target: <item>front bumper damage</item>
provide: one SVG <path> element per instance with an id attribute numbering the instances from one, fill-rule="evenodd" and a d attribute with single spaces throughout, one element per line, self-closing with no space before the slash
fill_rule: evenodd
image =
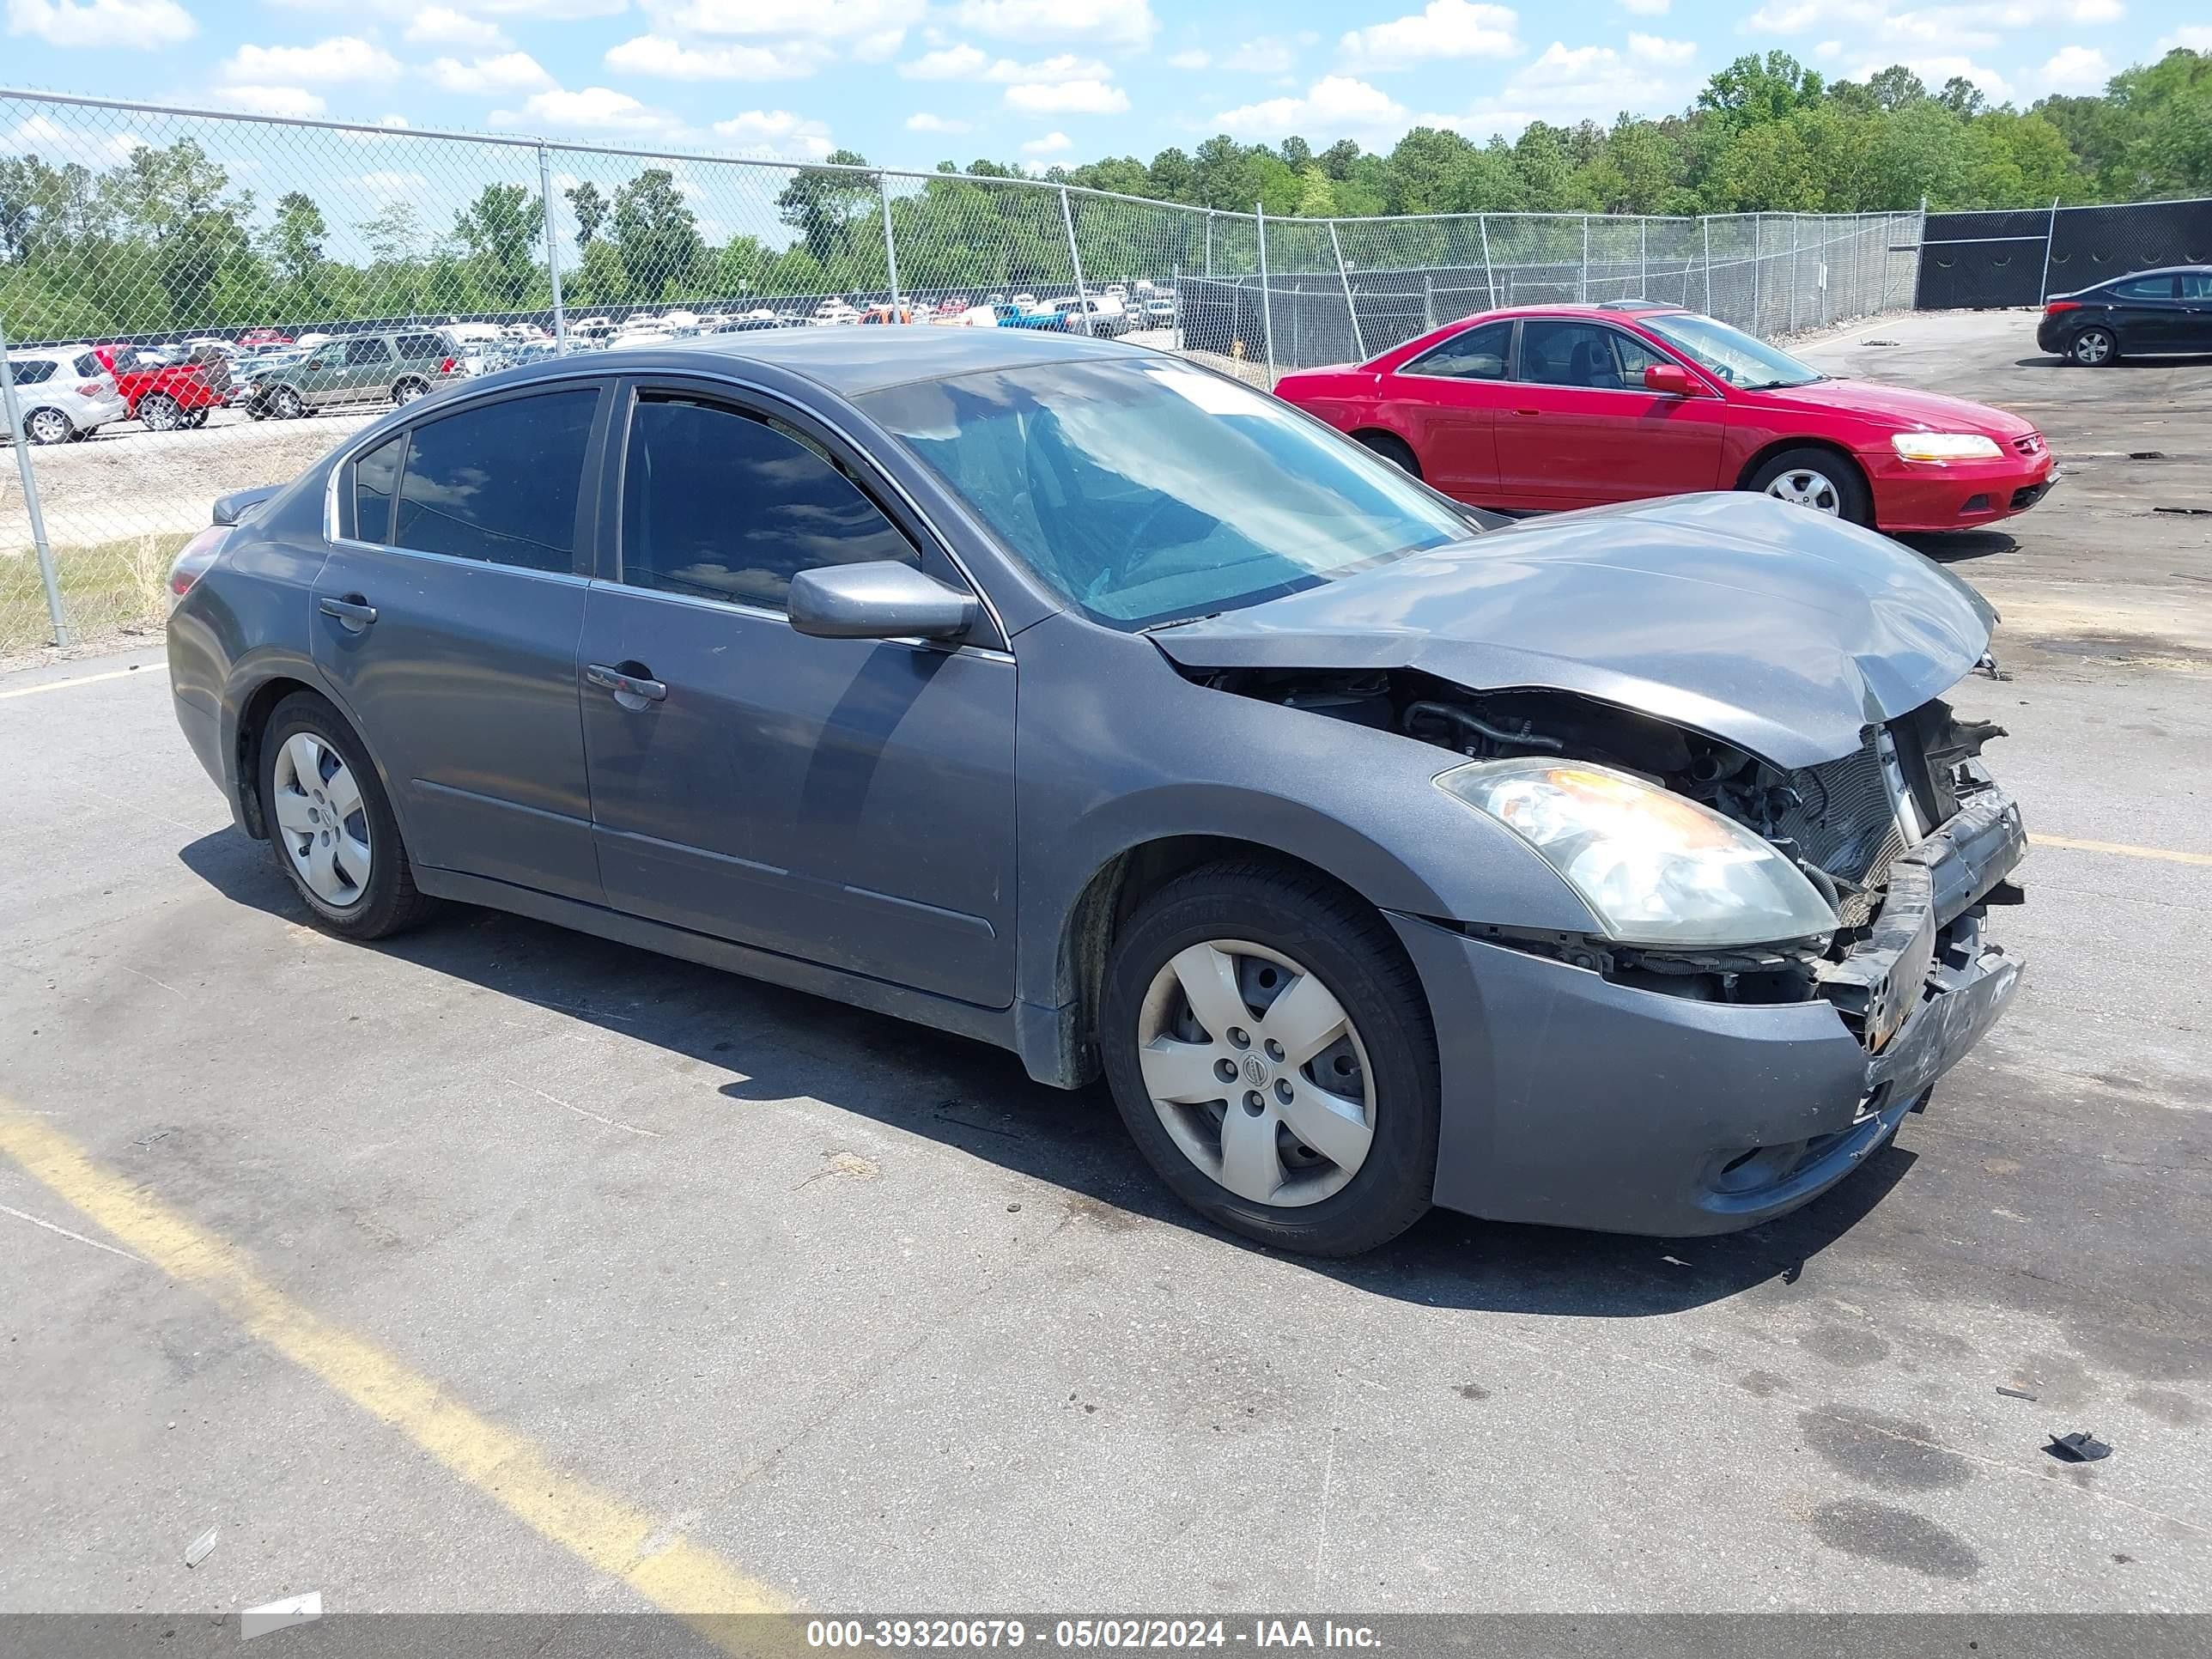
<path id="1" fill-rule="evenodd" d="M 1758 1005 L 1705 1001 L 1613 981 L 1599 973 L 1409 915 L 1391 918 L 1430 991 L 1443 1069 L 1443 1107 L 1434 1199 L 1440 1205 L 1486 1218 L 1677 1237 L 1735 1231 L 1784 1214 L 1836 1184 L 1888 1140 L 1899 1121 L 1996 1021 L 2017 989 L 2022 963 L 1984 939 L 1984 910 L 2027 850 L 2017 803 L 1988 783 L 1962 798 L 1958 813 L 1896 861 L 1878 922 L 1863 941 L 1825 971 L 1819 1000 Z"/>

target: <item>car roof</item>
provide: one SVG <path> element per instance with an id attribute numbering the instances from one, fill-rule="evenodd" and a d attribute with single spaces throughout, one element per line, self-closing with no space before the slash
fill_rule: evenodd
<path id="1" fill-rule="evenodd" d="M 2181 264 L 2132 270 L 2102 279 L 2088 286 L 2103 287 L 2114 283 L 2142 277 L 2203 272 L 2212 272 L 2212 265 L 2202 264 Z"/>
<path id="2" fill-rule="evenodd" d="M 706 357 L 773 365 L 848 398 L 902 384 L 1041 363 L 1120 358 L 1150 355 L 1146 349 L 1092 337 L 1030 330 L 957 328 L 909 325 L 881 329 L 794 329 L 676 340 L 639 349 L 640 358 Z M 626 353 L 593 354 L 592 363 L 617 373 Z M 534 368 L 574 364 L 563 358 Z"/>

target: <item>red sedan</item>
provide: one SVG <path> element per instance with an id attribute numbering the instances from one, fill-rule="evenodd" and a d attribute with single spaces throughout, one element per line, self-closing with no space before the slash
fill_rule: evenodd
<path id="1" fill-rule="evenodd" d="M 1278 394 L 1384 454 L 1455 500 L 1508 511 L 1557 510 L 1699 490 L 1750 489 L 1889 532 L 1952 530 L 1989 523 L 2033 506 L 2058 477 L 2047 442 L 2031 423 L 2004 411 L 1944 395 L 1826 376 L 1745 333 L 1694 312 L 1644 302 L 1523 307 L 1481 313 L 1443 326 L 1362 364 L 1294 373 L 1278 384 Z"/>

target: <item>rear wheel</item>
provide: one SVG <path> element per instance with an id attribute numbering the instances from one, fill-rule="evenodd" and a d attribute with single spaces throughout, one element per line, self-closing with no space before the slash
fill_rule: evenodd
<path id="1" fill-rule="evenodd" d="M 1423 477 L 1419 463 L 1410 446 L 1394 434 L 1370 430 L 1355 434 L 1356 441 L 1374 453 L 1394 464 L 1416 478 Z"/>
<path id="2" fill-rule="evenodd" d="M 1784 452 L 1769 459 L 1754 473 L 1745 487 L 1782 501 L 1861 525 L 1872 524 L 1871 501 L 1865 483 L 1855 466 L 1836 452 L 1808 447 Z"/>
<path id="3" fill-rule="evenodd" d="M 2092 325 L 2080 331 L 2070 344 L 2068 355 L 2069 362 L 2083 366 L 2094 367 L 2105 366 L 2117 360 L 2119 356 L 2117 341 L 2111 331 L 2101 326 Z"/>
<path id="4" fill-rule="evenodd" d="M 288 386 L 280 387 L 270 397 L 269 404 L 271 413 L 278 418 L 288 419 L 302 418 L 308 411 L 308 407 L 301 393 L 295 389 Z"/>
<path id="5" fill-rule="evenodd" d="M 156 392 L 143 398 L 138 404 L 137 416 L 148 431 L 166 432 L 178 429 L 185 423 L 183 411 L 174 398 L 167 394 Z"/>
<path id="6" fill-rule="evenodd" d="M 208 408 L 203 407 L 189 411 L 183 418 L 183 425 L 188 428 L 194 429 L 203 428 L 207 424 L 210 412 Z"/>
<path id="7" fill-rule="evenodd" d="M 1148 1161 L 1180 1198 L 1212 1221 L 1264 1243 L 1322 1255 L 1354 1255 L 1394 1238 L 1427 1209 L 1433 1184 L 1439 1113 L 1435 1041 L 1423 989 L 1393 934 L 1372 910 L 1324 878 L 1248 863 L 1223 863 L 1189 872 L 1157 892 L 1127 921 L 1112 946 L 1099 1025 L 1105 1069 L 1121 1116 Z"/>
<path id="8" fill-rule="evenodd" d="M 23 418 L 24 428 L 32 443 L 45 446 L 67 442 L 76 435 L 76 430 L 67 416 L 60 410 L 48 407 L 32 410 Z"/>
<path id="9" fill-rule="evenodd" d="M 325 699 L 307 691 L 289 696 L 275 709 L 260 742 L 260 787 L 264 816 L 277 863 L 322 927 L 345 938 L 365 940 L 385 937 L 417 924 L 434 904 L 415 887 L 409 858 L 383 787 L 357 735 Z"/>
<path id="10" fill-rule="evenodd" d="M 428 395 L 430 390 L 428 383 L 421 378 L 410 376 L 399 380 L 392 387 L 392 400 L 397 405 L 404 405 Z"/>

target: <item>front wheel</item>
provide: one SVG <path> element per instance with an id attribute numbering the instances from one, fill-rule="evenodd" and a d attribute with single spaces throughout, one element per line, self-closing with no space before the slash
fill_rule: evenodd
<path id="1" fill-rule="evenodd" d="M 1324 878 L 1249 862 L 1207 866 L 1174 880 L 1139 907 L 1111 947 L 1099 1027 L 1103 1062 L 1119 1111 L 1147 1160 L 1180 1198 L 1214 1222 L 1263 1243 L 1322 1256 L 1352 1255 L 1392 1239 L 1426 1211 L 1433 1185 L 1439 1118 L 1438 1063 L 1425 992 L 1395 937 L 1374 910 Z"/>
<path id="2" fill-rule="evenodd" d="M 142 399 L 137 412 L 144 428 L 152 432 L 167 432 L 178 429 L 185 423 L 182 410 L 174 398 L 164 393 L 153 393 Z"/>
<path id="3" fill-rule="evenodd" d="M 283 386 L 277 389 L 269 400 L 270 410 L 276 417 L 287 420 L 302 418 L 309 410 L 303 396 L 294 387 Z"/>
<path id="4" fill-rule="evenodd" d="M 2087 367 L 2105 366 L 2117 360 L 2119 355 L 2116 338 L 2109 330 L 2100 326 L 2092 326 L 2084 329 L 2075 337 L 2069 349 L 2069 358 L 2072 362 Z"/>
<path id="5" fill-rule="evenodd" d="M 307 691 L 288 696 L 275 710 L 261 739 L 260 781 L 263 814 L 278 864 L 319 923 L 330 932 L 360 941 L 381 938 L 417 924 L 434 902 L 416 890 L 407 852 L 383 787 L 358 736 L 325 699 Z"/>
<path id="6" fill-rule="evenodd" d="M 1786 502 L 1866 526 L 1873 523 L 1870 498 L 1864 481 L 1853 465 L 1834 452 L 1808 447 L 1784 452 L 1763 464 L 1745 487 Z"/>

